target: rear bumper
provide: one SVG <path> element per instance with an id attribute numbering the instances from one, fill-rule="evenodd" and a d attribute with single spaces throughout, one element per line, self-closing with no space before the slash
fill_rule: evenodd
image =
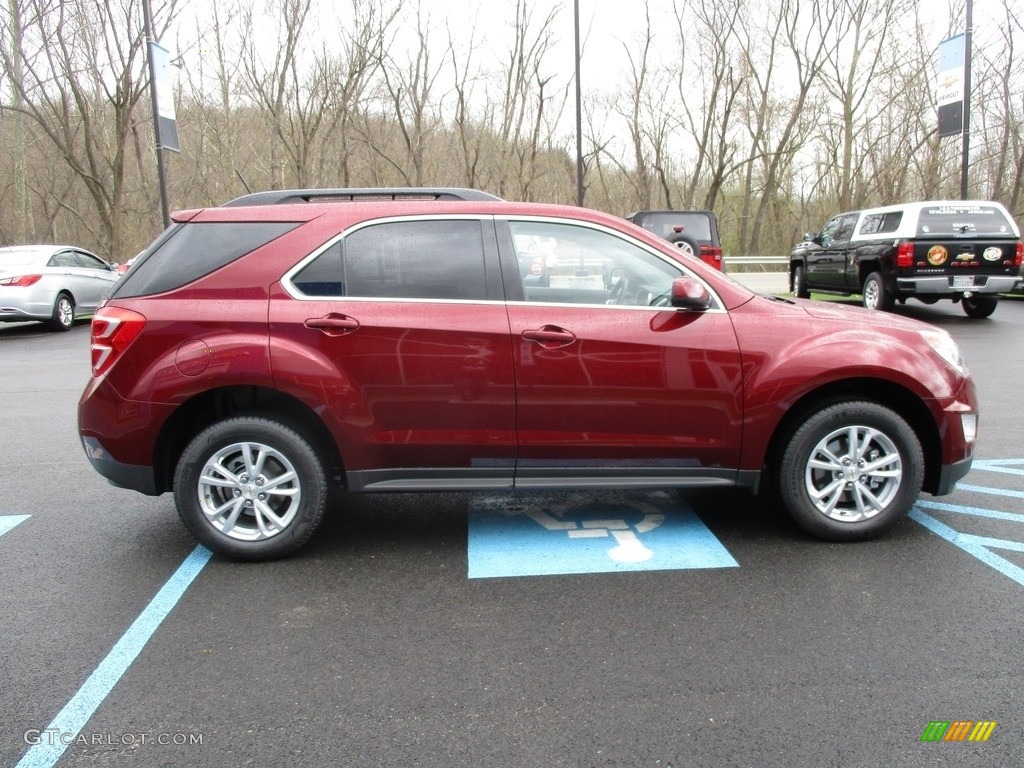
<path id="1" fill-rule="evenodd" d="M 899 293 L 912 294 L 952 295 L 968 293 L 991 294 L 1009 292 L 1018 280 L 1018 276 L 1012 275 L 974 275 L 974 285 L 963 287 L 954 287 L 954 274 L 937 276 L 905 278 L 897 278 L 896 286 Z"/>
<path id="2" fill-rule="evenodd" d="M 83 436 L 82 443 L 87 457 L 95 470 L 113 486 L 133 490 L 146 495 L 154 496 L 161 495 L 156 486 L 153 467 L 127 464 L 114 460 L 96 438 Z"/>

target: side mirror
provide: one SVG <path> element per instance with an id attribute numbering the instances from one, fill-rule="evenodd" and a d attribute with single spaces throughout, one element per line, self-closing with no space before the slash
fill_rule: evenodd
<path id="1" fill-rule="evenodd" d="M 704 312 L 712 306 L 712 298 L 710 294 L 700 281 L 692 277 L 682 276 L 673 281 L 671 293 L 671 306 L 688 311 Z"/>
<path id="2" fill-rule="evenodd" d="M 813 232 L 806 232 L 803 238 L 805 242 L 814 242 L 818 237 L 817 233 Z"/>

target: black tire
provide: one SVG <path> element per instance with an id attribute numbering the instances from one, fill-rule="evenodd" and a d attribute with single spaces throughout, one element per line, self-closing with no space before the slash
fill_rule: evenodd
<path id="1" fill-rule="evenodd" d="M 794 269 L 792 275 L 792 287 L 795 298 L 805 299 L 809 298 L 810 294 L 806 282 L 804 267 L 798 264 Z"/>
<path id="2" fill-rule="evenodd" d="M 970 297 L 964 296 L 961 302 L 963 310 L 968 317 L 975 319 L 982 319 L 987 318 L 992 315 L 995 310 L 998 303 L 998 297 L 994 296 L 974 296 Z"/>
<path id="3" fill-rule="evenodd" d="M 322 521 L 328 495 L 325 469 L 317 453 L 306 439 L 285 423 L 262 417 L 237 417 L 215 423 L 192 440 L 180 457 L 174 477 L 174 498 L 181 519 L 200 542 L 216 553 L 235 560 L 270 560 L 290 554 L 305 544 Z M 204 484 L 203 478 L 216 478 L 216 482 Z M 247 474 L 258 470 L 255 477 Z"/>
<path id="4" fill-rule="evenodd" d="M 57 295 L 52 312 L 51 317 L 47 322 L 47 327 L 51 330 L 59 332 L 64 332 L 69 330 L 73 327 L 75 310 L 74 302 L 71 296 L 67 292 L 62 292 Z"/>
<path id="5" fill-rule="evenodd" d="M 905 420 L 889 408 L 867 401 L 844 401 L 830 404 L 810 412 L 792 434 L 782 454 L 777 477 L 777 490 L 781 501 L 797 524 L 814 537 L 832 541 L 849 541 L 869 539 L 885 531 L 906 514 L 920 493 L 924 475 L 924 455 L 917 436 Z M 868 446 L 861 452 L 857 446 Z M 854 442 L 849 441 L 853 429 Z"/>
<path id="6" fill-rule="evenodd" d="M 868 309 L 883 311 L 890 311 L 895 305 L 895 296 L 887 287 L 881 275 L 876 271 L 867 276 L 862 287 L 863 306 Z"/>

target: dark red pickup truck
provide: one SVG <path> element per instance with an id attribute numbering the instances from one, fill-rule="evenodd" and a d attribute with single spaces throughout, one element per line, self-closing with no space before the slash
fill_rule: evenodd
<path id="1" fill-rule="evenodd" d="M 861 294 L 866 308 L 886 310 L 911 298 L 930 304 L 946 298 L 959 303 L 970 318 L 986 318 L 995 310 L 1000 293 L 1009 292 L 1019 280 L 1024 253 L 1017 224 L 1001 204 L 987 201 L 928 201 L 843 213 L 832 218 L 819 233 L 808 233 L 790 254 L 790 287 L 798 298 L 807 298 L 811 292 Z"/>

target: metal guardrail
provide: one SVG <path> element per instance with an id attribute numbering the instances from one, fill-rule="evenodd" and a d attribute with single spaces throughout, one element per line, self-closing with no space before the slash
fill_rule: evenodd
<path id="1" fill-rule="evenodd" d="M 789 257 L 785 256 L 744 256 L 740 257 L 728 256 L 723 258 L 727 265 L 734 264 L 738 265 L 745 264 L 751 265 L 756 264 L 788 265 L 789 261 Z"/>

